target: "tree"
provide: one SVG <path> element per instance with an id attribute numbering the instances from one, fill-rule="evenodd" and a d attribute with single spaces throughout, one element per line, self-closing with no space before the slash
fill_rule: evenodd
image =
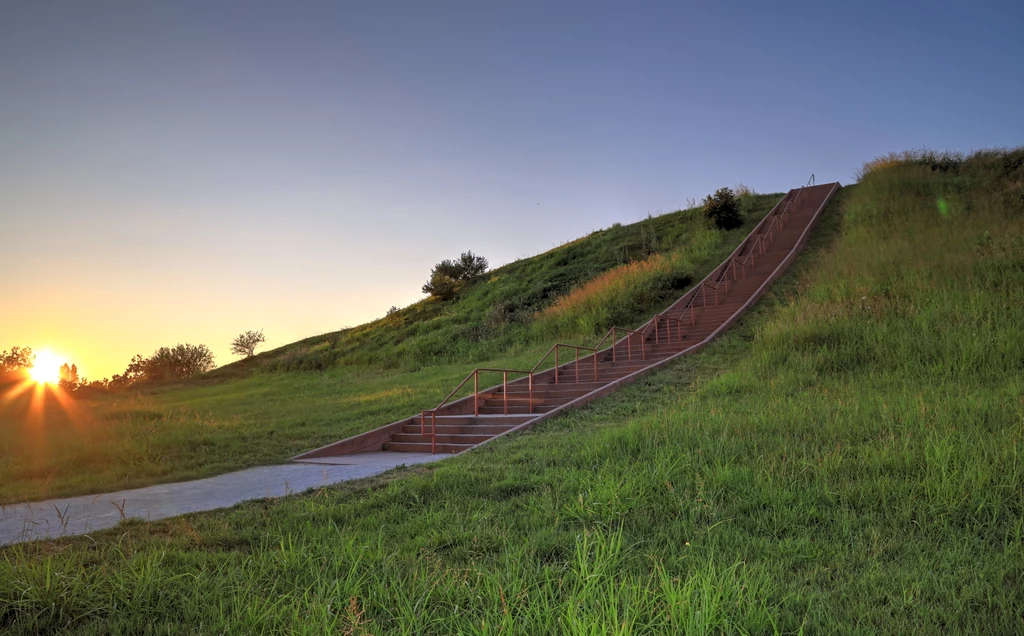
<path id="1" fill-rule="evenodd" d="M 197 374 L 209 371 L 215 367 L 213 353 L 204 345 L 192 345 L 187 343 L 177 345 L 173 348 L 162 347 L 143 363 L 145 381 L 150 382 L 165 382 L 185 379 Z"/>
<path id="2" fill-rule="evenodd" d="M 482 274 L 486 272 L 488 268 L 488 260 L 482 256 L 474 255 L 472 251 L 468 251 L 461 254 L 458 262 L 459 274 L 458 278 L 462 280 L 466 280 Z"/>
<path id="3" fill-rule="evenodd" d="M 85 382 L 84 378 L 80 378 L 78 373 L 77 366 L 73 363 L 69 366 L 66 362 L 59 368 L 59 379 L 58 386 L 68 392 L 73 392 L 79 388 Z"/>
<path id="4" fill-rule="evenodd" d="M 35 360 L 35 356 L 30 347 L 19 347 L 15 346 L 9 351 L 0 351 L 0 378 L 24 372 L 31 368 Z"/>
<path id="5" fill-rule="evenodd" d="M 737 198 L 730 188 L 726 187 L 718 190 L 712 195 L 707 196 L 703 201 L 704 214 L 713 221 L 718 229 L 729 230 L 740 227 L 742 223 L 739 211 L 739 204 Z"/>
<path id="6" fill-rule="evenodd" d="M 140 354 L 135 354 L 127 366 L 124 374 L 116 374 L 112 376 L 107 385 L 109 389 L 118 389 L 125 388 L 142 381 L 146 379 L 146 365 L 147 359 Z"/>
<path id="7" fill-rule="evenodd" d="M 253 356 L 257 347 L 265 342 L 265 338 L 262 330 L 258 331 L 247 331 L 239 335 L 232 341 L 230 349 L 232 354 L 242 356 L 246 358 Z"/>

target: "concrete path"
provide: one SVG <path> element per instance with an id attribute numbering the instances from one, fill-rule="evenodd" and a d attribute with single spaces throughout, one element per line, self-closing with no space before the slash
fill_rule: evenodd
<path id="1" fill-rule="evenodd" d="M 79 534 L 114 527 L 123 517 L 157 520 L 188 513 L 228 507 L 247 500 L 287 495 L 330 484 L 377 475 L 402 465 L 412 465 L 439 460 L 449 456 L 423 453 L 370 452 L 276 466 L 258 467 L 192 481 L 158 485 L 110 493 L 0 506 L 0 545 Z"/>

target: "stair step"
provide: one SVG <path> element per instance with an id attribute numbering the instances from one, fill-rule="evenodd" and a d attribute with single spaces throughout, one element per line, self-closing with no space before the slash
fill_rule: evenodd
<path id="1" fill-rule="evenodd" d="M 482 425 L 450 426 L 442 424 L 439 420 L 436 426 L 436 433 L 439 435 L 457 435 L 461 434 L 474 435 L 485 435 L 494 436 L 515 428 L 519 424 L 502 426 L 496 425 Z M 402 434 L 408 434 L 419 435 L 421 431 L 429 431 L 433 430 L 428 419 L 426 427 L 421 428 L 420 424 L 407 424 L 402 429 Z M 523 417 L 523 422 L 533 418 Z"/>
<path id="2" fill-rule="evenodd" d="M 489 435 L 479 434 L 475 435 L 461 434 L 441 434 L 439 431 L 436 437 L 437 444 L 450 444 L 475 445 L 492 438 L 495 435 Z M 430 443 L 431 439 L 431 435 L 400 433 L 393 436 L 391 443 Z"/>
<path id="3" fill-rule="evenodd" d="M 432 453 L 432 444 L 429 442 L 388 442 L 384 444 L 384 450 L 395 452 L 407 452 Z M 443 444 L 439 443 L 435 445 L 437 454 L 455 454 L 472 448 L 473 444 Z"/>
<path id="4" fill-rule="evenodd" d="M 478 411 L 482 414 L 500 414 L 505 412 L 505 407 L 501 405 L 485 405 L 481 404 Z M 507 410 L 509 414 L 529 414 L 531 409 L 526 405 L 515 405 L 509 404 Z M 556 405 L 535 405 L 532 410 L 534 415 L 538 415 L 554 409 Z"/>

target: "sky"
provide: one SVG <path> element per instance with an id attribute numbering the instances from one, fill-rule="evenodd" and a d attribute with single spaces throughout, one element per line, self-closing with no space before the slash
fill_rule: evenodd
<path id="1" fill-rule="evenodd" d="M 225 365 L 231 338 L 245 330 L 264 329 L 268 348 L 370 320 L 418 300 L 433 263 L 471 249 L 498 265 L 537 253 L 605 226 L 676 210 L 722 186 L 743 183 L 762 193 L 784 191 L 808 181 L 850 183 L 863 163 L 886 152 L 922 148 L 963 151 L 1024 145 L 1024 50 L 1019 41 L 1024 5 L 1018 2 L 535 2 L 357 1 L 36 1 L 0 3 L 0 350 L 21 346 L 54 350 L 92 380 L 123 371 L 132 355 L 183 342 L 207 344 Z"/>

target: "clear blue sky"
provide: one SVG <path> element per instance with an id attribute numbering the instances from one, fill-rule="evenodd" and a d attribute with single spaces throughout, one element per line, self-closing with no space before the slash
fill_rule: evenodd
<path id="1" fill-rule="evenodd" d="M 272 345 L 362 322 L 416 300 L 432 264 L 470 248 L 498 264 L 533 254 L 598 228 L 676 209 L 721 186 L 744 182 L 759 191 L 782 191 L 803 183 L 809 176 L 848 183 L 864 161 L 889 151 L 923 147 L 962 150 L 1024 144 L 1024 10 L 1021 2 L 696 3 L 556 2 L 180 2 L 30 1 L 0 6 L 0 235 L 4 240 L 0 300 L 0 349 L 20 344 L 62 351 L 94 378 L 122 370 L 132 355 L 177 342 L 206 342 L 226 364 L 228 341 L 243 329 L 264 328 Z"/>

